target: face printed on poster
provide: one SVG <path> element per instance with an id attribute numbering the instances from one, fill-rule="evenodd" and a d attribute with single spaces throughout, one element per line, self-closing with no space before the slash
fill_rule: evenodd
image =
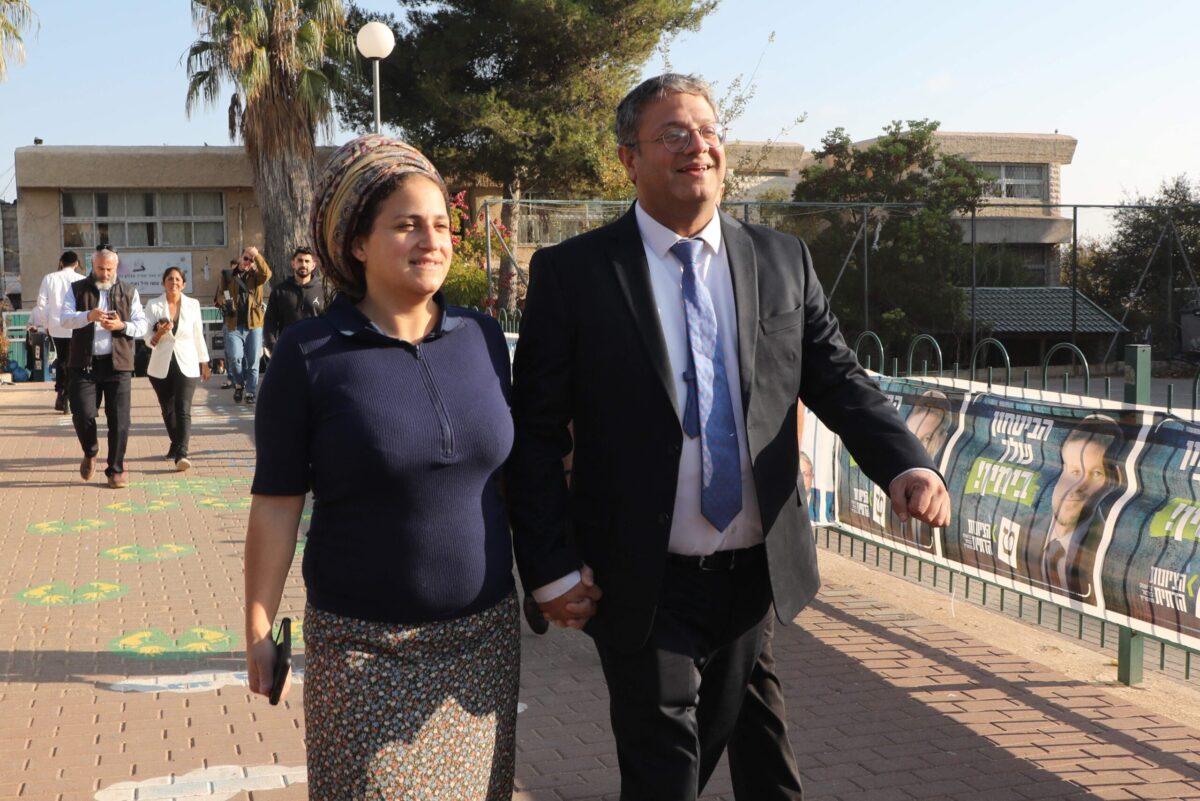
<path id="1" fill-rule="evenodd" d="M 838 487 L 838 516 L 840 520 L 857 529 L 886 538 L 896 543 L 927 553 L 935 553 L 940 548 L 935 533 L 928 525 L 915 520 L 903 525 L 892 510 L 891 501 L 884 488 L 878 486 L 867 477 L 851 454 L 843 448 L 839 456 L 842 480 Z M 957 427 L 959 414 L 966 397 L 964 392 L 952 389 L 930 388 L 927 384 L 883 377 L 880 383 L 910 432 L 919 440 L 934 463 L 941 469 L 948 442 Z"/>

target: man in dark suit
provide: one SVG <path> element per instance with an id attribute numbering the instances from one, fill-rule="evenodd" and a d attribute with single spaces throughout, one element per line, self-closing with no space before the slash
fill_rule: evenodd
<path id="1" fill-rule="evenodd" d="M 846 346 L 816 278 L 807 248 L 796 238 L 739 222 L 717 211 L 725 170 L 722 130 L 707 83 L 690 76 L 668 74 L 642 83 L 616 110 L 620 158 L 637 191 L 637 204 L 619 221 L 536 253 L 514 365 L 513 409 L 517 434 L 507 473 L 518 567 L 546 617 L 560 625 L 582 627 L 594 638 L 609 689 L 625 801 L 690 801 L 697 796 L 728 742 L 736 796 L 743 801 L 800 797 L 784 727 L 785 714 L 764 633 L 772 608 L 788 624 L 818 590 L 817 558 L 804 498 L 797 491 L 797 398 L 840 434 L 868 476 L 888 489 L 898 513 L 940 526 L 949 520 L 949 497 L 928 456 Z M 573 476 L 568 490 L 560 459 L 573 448 Z"/>

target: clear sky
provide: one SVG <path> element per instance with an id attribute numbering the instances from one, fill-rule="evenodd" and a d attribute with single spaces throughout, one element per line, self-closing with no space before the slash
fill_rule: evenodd
<path id="1" fill-rule="evenodd" d="M 797 0 L 725 0 L 697 32 L 680 36 L 670 47 L 670 64 L 676 71 L 697 72 L 724 88 L 739 74 L 749 79 L 761 57 L 755 98 L 731 132 L 739 139 L 770 139 L 802 112 L 809 118 L 785 138 L 814 148 L 829 129 L 843 126 L 854 139 L 870 138 L 892 119 L 936 119 L 948 131 L 1059 132 L 1079 139 L 1074 161 L 1062 171 L 1064 202 L 1115 203 L 1131 192 L 1152 193 L 1164 179 L 1183 173 L 1200 178 L 1200 47 L 1200 3 L 1193 0 L 1004 0 L 911 0 L 868 0 L 844 5 Z M 71 0 L 32 0 L 41 30 L 28 36 L 26 64 L 10 66 L 8 81 L 0 84 L 0 198 L 13 199 L 13 150 L 40 137 L 48 144 L 227 144 L 225 103 L 185 116 L 186 77 L 182 56 L 196 35 L 186 0 L 109 0 L 101 4 Z M 399 11 L 393 1 L 366 0 L 368 10 Z M 645 65 L 646 76 L 662 71 L 663 59 L 656 55 Z"/>

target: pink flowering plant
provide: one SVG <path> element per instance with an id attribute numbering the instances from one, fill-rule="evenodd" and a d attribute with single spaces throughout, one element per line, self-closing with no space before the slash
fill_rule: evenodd
<path id="1" fill-rule="evenodd" d="M 454 253 L 453 260 L 442 288 L 449 302 L 454 305 L 474 307 L 494 314 L 497 286 L 492 287 L 492 295 L 488 296 L 487 275 L 487 235 L 491 229 L 493 257 L 497 263 L 504 252 L 505 242 L 511 242 L 510 232 L 501 225 L 498 219 L 493 221 L 493 226 L 486 226 L 481 214 L 479 220 L 473 220 L 463 191 L 451 196 L 451 212 L 454 234 L 452 238 Z"/>

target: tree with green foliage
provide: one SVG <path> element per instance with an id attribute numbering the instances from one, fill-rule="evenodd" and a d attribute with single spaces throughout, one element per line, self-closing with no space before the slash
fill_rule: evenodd
<path id="1" fill-rule="evenodd" d="M 608 194 L 626 181 L 615 156 L 614 110 L 662 39 L 693 28 L 716 6 L 716 0 L 607 0 L 600 2 L 525 0 L 399 0 L 408 15 L 404 25 L 384 18 L 398 37 L 395 52 L 381 64 L 382 116 L 447 174 L 458 178 L 485 177 L 502 187 L 505 201 L 518 201 L 531 195 L 543 198 Z M 372 125 L 371 82 L 364 76 L 348 83 L 337 104 L 344 120 L 362 130 Z M 511 309 L 516 305 L 516 263 L 505 252 L 499 276 L 500 307 Z M 500 222 L 514 234 L 519 230 L 516 203 L 505 203 Z M 360 13 L 351 25 L 366 20 Z"/>
<path id="2" fill-rule="evenodd" d="M 262 215 L 265 237 L 264 255 L 272 265 L 286 264 L 295 247 L 308 244 L 308 214 L 315 175 L 315 138 L 317 129 L 331 130 L 333 118 L 333 91 L 346 63 L 356 61 L 353 42 L 347 31 L 345 10 L 340 0 L 192 0 L 193 18 L 202 36 L 187 51 L 188 87 L 185 106 L 189 115 L 198 102 L 215 105 L 226 81 L 235 88 L 229 107 L 229 133 L 231 142 L 241 138 L 251 162 L 256 194 Z M 275 270 L 276 282 L 286 277 L 283 270 Z"/>
<path id="3" fill-rule="evenodd" d="M 1147 196 L 1139 194 L 1126 200 L 1126 206 L 1115 213 L 1113 231 L 1099 239 L 1083 243 L 1078 258 L 1078 288 L 1120 321 L 1124 316 L 1126 327 L 1139 336 L 1149 329 L 1156 359 L 1176 355 L 1181 344 L 1179 339 L 1180 313 L 1183 304 L 1200 299 L 1186 267 L 1200 273 L 1200 183 L 1192 183 L 1185 174 L 1163 182 L 1155 194 Z M 1070 259 L 1064 261 L 1061 280 L 1065 286 L 1071 283 Z"/>
<path id="4" fill-rule="evenodd" d="M 855 145 L 843 129 L 837 128 L 823 138 L 821 148 L 813 153 L 817 162 L 803 171 L 792 200 L 846 204 L 822 214 L 808 213 L 797 217 L 790 227 L 809 242 L 819 276 L 827 292 L 837 288 L 830 300 L 845 329 L 851 334 L 869 328 L 878 332 L 893 353 L 920 332 L 952 333 L 964 328 L 962 284 L 969 284 L 970 248 L 964 244 L 960 217 L 979 205 L 988 179 L 964 158 L 939 153 L 934 135 L 939 125 L 934 121 L 891 122 L 877 139 Z M 864 265 L 862 228 L 865 216 L 867 252 Z M 905 204 L 883 208 L 880 204 Z"/>
<path id="5" fill-rule="evenodd" d="M 24 49 L 23 34 L 35 24 L 35 16 L 28 0 L 0 0 L 0 82 L 6 78 L 9 63 L 19 64 L 24 62 Z"/>

